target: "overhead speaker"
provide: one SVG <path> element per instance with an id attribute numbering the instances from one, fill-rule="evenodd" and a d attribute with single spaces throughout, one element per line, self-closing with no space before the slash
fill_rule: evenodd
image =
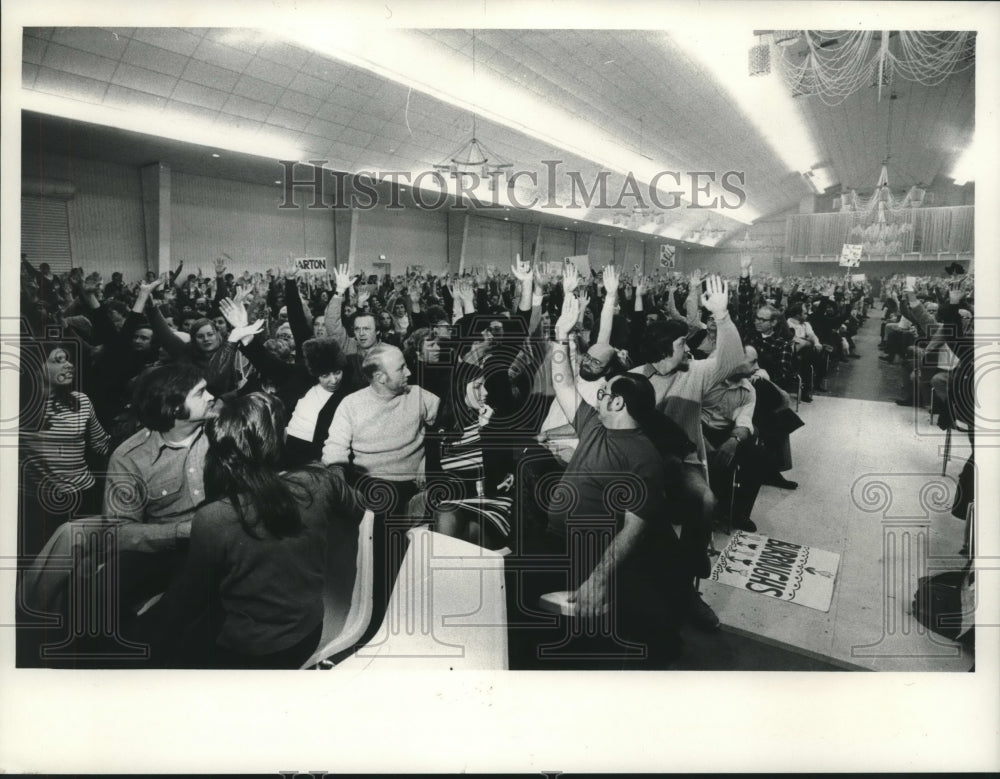
<path id="1" fill-rule="evenodd" d="M 748 54 L 748 72 L 750 76 L 768 75 L 771 71 L 770 54 L 770 47 L 766 44 L 759 44 L 750 48 Z"/>

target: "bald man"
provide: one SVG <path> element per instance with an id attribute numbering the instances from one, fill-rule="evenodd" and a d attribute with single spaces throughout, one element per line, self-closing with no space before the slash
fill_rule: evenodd
<path id="1" fill-rule="evenodd" d="M 424 472 L 424 437 L 426 428 L 435 422 L 440 404 L 438 396 L 419 387 L 407 384 L 410 373 L 401 350 L 391 345 L 377 344 L 368 351 L 362 363 L 362 370 L 370 385 L 345 397 L 335 413 L 322 454 L 323 464 L 344 466 L 376 515 L 390 511 L 382 506 L 388 496 L 392 496 L 396 506 L 402 510 L 417 491 L 417 480 Z"/>

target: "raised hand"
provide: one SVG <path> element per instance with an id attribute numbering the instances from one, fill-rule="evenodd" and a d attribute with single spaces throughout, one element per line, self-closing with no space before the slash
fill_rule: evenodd
<path id="1" fill-rule="evenodd" d="M 576 324 L 580 311 L 580 301 L 574 296 L 571 293 L 564 298 L 561 314 L 555 324 L 555 331 L 556 339 L 561 341 L 567 338 L 570 332 Z"/>
<path id="2" fill-rule="evenodd" d="M 102 280 L 101 274 L 95 272 L 88 275 L 82 283 L 82 290 L 84 294 L 96 294 L 100 288 Z"/>
<path id="3" fill-rule="evenodd" d="M 748 255 L 741 255 L 739 258 L 741 274 L 745 276 L 752 274 L 752 256 Z"/>
<path id="4" fill-rule="evenodd" d="M 233 328 L 228 338 L 230 342 L 240 341 L 243 345 L 247 345 L 256 335 L 262 331 L 264 324 L 264 319 L 259 319 L 251 324 L 245 324 L 241 326 Z"/>
<path id="5" fill-rule="evenodd" d="M 224 276 L 226 269 L 226 260 L 231 260 L 228 254 L 222 253 L 221 255 L 215 258 L 214 263 L 216 276 Z"/>
<path id="6" fill-rule="evenodd" d="M 237 306 L 241 306 L 250 298 L 253 293 L 252 288 L 248 285 L 236 286 L 236 293 L 233 299 Z"/>
<path id="7" fill-rule="evenodd" d="M 463 279 L 459 281 L 456 294 L 460 299 L 470 304 L 474 301 L 474 290 L 471 282 Z"/>
<path id="8" fill-rule="evenodd" d="M 336 294 L 341 295 L 352 286 L 353 281 L 348 272 L 348 264 L 340 264 L 336 269 L 334 273 L 334 278 Z"/>
<path id="9" fill-rule="evenodd" d="M 617 293 L 620 281 L 619 274 L 614 265 L 610 264 L 604 267 L 602 274 L 603 283 L 609 294 L 613 293 Z"/>
<path id="10" fill-rule="evenodd" d="M 572 262 L 564 262 L 563 273 L 563 286 L 564 294 L 567 298 L 571 296 L 576 289 L 580 282 L 579 273 L 576 267 Z"/>
<path id="11" fill-rule="evenodd" d="M 718 318 L 723 315 L 728 311 L 729 298 L 729 291 L 728 282 L 724 281 L 717 274 L 706 278 L 706 290 L 701 297 L 701 305 Z"/>
<path id="12" fill-rule="evenodd" d="M 512 275 L 523 284 L 531 282 L 532 277 L 532 271 L 530 262 L 528 261 L 517 260 L 510 268 Z"/>
<path id="13" fill-rule="evenodd" d="M 235 330 L 247 326 L 248 319 L 247 312 L 244 306 L 236 303 L 233 299 L 225 298 L 219 301 L 219 307 L 220 311 L 230 325 Z M 233 338 L 234 341 L 239 339 Z"/>
<path id="14" fill-rule="evenodd" d="M 164 282 L 163 277 L 155 279 L 154 281 L 148 283 L 140 282 L 139 287 L 139 294 L 148 297 L 160 287 Z"/>
<path id="15" fill-rule="evenodd" d="M 371 297 L 372 293 L 370 289 L 359 289 L 357 299 L 357 304 L 358 308 L 363 308 Z"/>

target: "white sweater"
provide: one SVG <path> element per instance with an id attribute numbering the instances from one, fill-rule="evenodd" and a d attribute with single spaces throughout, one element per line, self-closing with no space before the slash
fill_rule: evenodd
<path id="1" fill-rule="evenodd" d="M 424 468 L 424 429 L 436 421 L 440 400 L 435 394 L 412 385 L 408 393 L 387 399 L 380 396 L 369 387 L 349 395 L 338 405 L 323 451 L 322 460 L 325 465 L 347 465 L 350 461 L 361 473 L 391 481 L 403 481 L 414 479 Z"/>
<path id="2" fill-rule="evenodd" d="M 317 420 L 320 412 L 333 394 L 324 389 L 321 385 L 316 384 L 302 396 L 296 405 L 286 431 L 287 435 L 312 443 L 314 437 Z"/>

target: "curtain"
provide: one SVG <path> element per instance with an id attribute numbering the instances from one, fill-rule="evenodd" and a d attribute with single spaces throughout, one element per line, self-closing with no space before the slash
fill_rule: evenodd
<path id="1" fill-rule="evenodd" d="M 886 225 L 898 227 L 899 248 L 888 253 L 915 252 L 934 254 L 941 252 L 974 252 L 974 205 L 949 207 L 907 209 L 896 212 L 886 211 Z M 871 213 L 847 212 L 801 214 L 789 216 L 786 227 L 786 250 L 789 255 L 839 255 L 844 243 L 862 243 L 858 236 L 870 226 L 876 217 Z"/>

